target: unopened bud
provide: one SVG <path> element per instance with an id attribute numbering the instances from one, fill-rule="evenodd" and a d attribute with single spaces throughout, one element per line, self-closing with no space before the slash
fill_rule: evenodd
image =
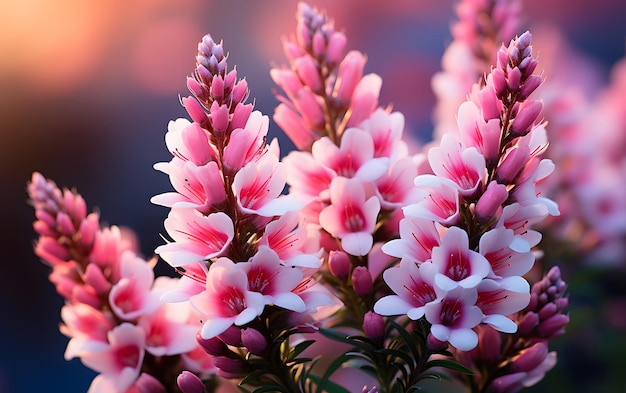
<path id="1" fill-rule="evenodd" d="M 530 311 L 523 315 L 521 320 L 518 324 L 518 334 L 523 337 L 529 336 L 538 325 L 540 320 L 538 314 L 534 312 Z"/>
<path id="2" fill-rule="evenodd" d="M 569 316 L 562 314 L 556 314 L 546 320 L 541 322 L 537 328 L 539 335 L 545 338 L 551 338 L 563 334 L 565 326 L 569 323 Z"/>
<path id="3" fill-rule="evenodd" d="M 385 335 L 385 331 L 384 320 L 382 316 L 372 311 L 368 311 L 364 316 L 363 324 L 362 326 L 366 336 L 376 343 L 382 344 Z"/>
<path id="4" fill-rule="evenodd" d="M 495 215 L 498 210 L 507 199 L 508 197 L 508 191 L 506 190 L 506 186 L 495 181 L 491 181 L 488 185 L 485 191 L 476 204 L 475 209 L 476 217 L 481 224 L 487 223 Z"/>
<path id="5" fill-rule="evenodd" d="M 534 123 L 541 112 L 543 105 L 540 101 L 528 101 L 523 104 L 515 118 L 512 123 L 510 128 L 512 136 L 518 137 L 523 136 L 529 133 Z"/>
<path id="6" fill-rule="evenodd" d="M 528 146 L 524 144 L 520 144 L 518 147 L 511 149 L 506 156 L 503 161 L 498 167 L 496 171 L 496 179 L 498 183 L 506 185 L 513 183 L 515 179 L 524 167 L 530 158 L 530 150 Z"/>
<path id="7" fill-rule="evenodd" d="M 228 328 L 228 329 L 218 336 L 223 342 L 229 345 L 240 347 L 242 346 L 241 337 L 241 328 L 233 325 Z"/>
<path id="8" fill-rule="evenodd" d="M 516 372 L 529 372 L 533 370 L 543 362 L 548 354 L 548 350 L 547 345 L 543 342 L 537 342 L 532 346 L 523 350 L 511 360 L 511 367 Z"/>
<path id="9" fill-rule="evenodd" d="M 247 348 L 250 352 L 254 354 L 259 355 L 266 349 L 267 345 L 267 341 L 263 335 L 257 330 L 252 328 L 246 328 L 241 331 L 241 339 L 243 346 Z"/>
<path id="10" fill-rule="evenodd" d="M 208 339 L 204 339 L 201 335 L 199 331 L 196 336 L 197 343 L 210 355 L 215 356 L 222 356 L 226 355 L 230 351 L 226 345 L 221 339 L 215 337 Z"/>
<path id="11" fill-rule="evenodd" d="M 330 251 L 329 258 L 329 268 L 331 273 L 336 277 L 343 280 L 347 278 L 350 272 L 351 266 L 350 258 L 346 252 L 340 251 Z"/>
<path id="12" fill-rule="evenodd" d="M 204 384 L 199 377 L 192 373 L 188 371 L 183 371 L 177 378 L 177 386 L 181 389 L 182 393 L 207 393 L 206 388 Z"/>
<path id="13" fill-rule="evenodd" d="M 363 266 L 358 266 L 353 270 L 352 277 L 352 284 L 355 291 L 359 296 L 364 296 L 370 293 L 372 289 L 372 278 L 371 274 L 367 268 Z"/>

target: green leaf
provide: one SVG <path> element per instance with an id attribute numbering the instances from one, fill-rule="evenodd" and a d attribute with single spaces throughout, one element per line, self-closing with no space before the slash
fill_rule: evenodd
<path id="1" fill-rule="evenodd" d="M 290 393 L 288 389 L 282 386 L 278 385 L 268 385 L 256 389 L 252 392 L 254 393 L 275 392 L 277 392 Z"/>
<path id="2" fill-rule="evenodd" d="M 295 358 L 310 346 L 316 342 L 315 340 L 308 340 L 301 342 L 296 345 L 290 349 L 287 357 L 285 361 L 287 362 L 292 360 Z"/>
<path id="3" fill-rule="evenodd" d="M 469 375 L 473 375 L 474 373 L 472 370 L 461 364 L 455 361 L 443 359 L 436 359 L 430 361 L 426 363 L 425 368 L 438 367 L 443 367 L 448 369 L 454 371 Z"/>
<path id="4" fill-rule="evenodd" d="M 327 379 L 321 378 L 315 375 L 310 375 L 309 378 L 318 384 L 318 392 L 322 388 L 324 392 L 331 393 L 350 393 L 350 391 L 339 385 Z"/>
<path id="5" fill-rule="evenodd" d="M 246 375 L 247 376 L 241 380 L 240 385 L 253 384 L 257 384 L 260 382 L 256 381 L 252 381 L 256 378 L 262 375 L 271 373 L 267 370 L 261 369 L 252 372 Z"/>

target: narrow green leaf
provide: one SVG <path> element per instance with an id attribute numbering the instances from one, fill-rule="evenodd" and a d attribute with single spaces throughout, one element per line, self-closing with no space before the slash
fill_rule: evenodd
<path id="1" fill-rule="evenodd" d="M 472 370 L 461 364 L 455 361 L 443 359 L 436 359 L 430 361 L 426 363 L 425 368 L 427 369 L 433 367 L 443 367 L 448 369 L 454 371 L 469 375 L 473 375 L 474 373 Z"/>
<path id="2" fill-rule="evenodd" d="M 321 378 L 315 375 L 310 375 L 309 378 L 318 384 L 318 392 L 322 388 L 324 392 L 331 393 L 350 393 L 350 391 L 339 385 L 329 380 Z"/>

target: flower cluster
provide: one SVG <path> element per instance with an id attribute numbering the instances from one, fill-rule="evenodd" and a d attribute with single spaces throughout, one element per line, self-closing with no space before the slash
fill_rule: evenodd
<path id="1" fill-rule="evenodd" d="M 277 140 L 267 142 L 269 119 L 246 102 L 250 94 L 246 81 L 229 68 L 224 47 L 207 34 L 199 44 L 194 73 L 186 82 L 191 96 L 180 99 L 190 118 L 170 121 L 164 141 L 173 158 L 153 166 L 168 176 L 174 190 L 152 197 L 152 202 L 170 209 L 164 224 L 169 240 L 154 250 L 179 276 L 154 278 L 155 258 L 146 262 L 119 228 L 101 228 L 96 213 L 87 215 L 83 199 L 35 173 L 28 189 L 36 212 L 37 252 L 52 268 L 51 280 L 68 302 L 63 311 L 63 332 L 71 338 L 65 357 L 77 357 L 99 373 L 89 391 L 162 391 L 205 392 L 237 385 L 242 391 L 315 392 L 327 391 L 402 392 L 418 389 L 423 380 L 449 374 L 473 391 L 513 392 L 537 382 L 556 360 L 547 343 L 564 331 L 568 301 L 558 268 L 554 268 L 540 281 L 531 286 L 525 277 L 535 264 L 541 234 L 532 228 L 547 217 L 559 215 L 558 205 L 538 188 L 556 166 L 543 155 L 549 145 L 540 101 L 532 97 L 542 82 L 529 31 L 498 47 L 496 43 L 516 30 L 519 5 L 516 1 L 464 1 L 458 9 L 461 20 L 454 29 L 456 42 L 474 60 L 450 97 L 468 96 L 450 115 L 437 111 L 445 126 L 431 146 L 413 154 L 403 138 L 405 116 L 379 104 L 382 77 L 364 73 L 366 56 L 355 50 L 346 52 L 347 38 L 325 14 L 302 2 L 298 8 L 296 34 L 283 42 L 288 64 L 271 69 L 271 77 L 280 89 L 274 119 L 298 149 L 281 158 Z M 451 68 L 433 83 L 441 87 L 455 78 Z M 330 351 L 320 343 L 331 341 Z"/>
<path id="2" fill-rule="evenodd" d="M 62 321 L 61 332 L 70 338 L 65 354 L 66 359 L 78 358 L 87 366 L 100 373 L 93 381 L 89 392 L 124 392 L 128 389 L 159 392 L 176 386 L 175 377 L 183 370 L 191 370 L 201 375 L 213 373 L 212 359 L 196 344 L 195 335 L 199 327 L 197 312 L 188 306 L 179 307 L 160 301 L 161 295 L 172 288 L 173 280 L 167 277 L 155 278 L 152 269 L 157 259 L 146 261 L 137 254 L 135 238 L 118 227 L 101 227 L 97 212 L 87 213 L 86 203 L 80 195 L 66 189 L 62 190 L 38 173 L 34 173 L 28 188 L 29 196 L 37 217 L 34 227 L 39 236 L 34 252 L 51 267 L 50 281 L 56 286 L 58 293 L 67 300 L 61 312 Z"/>

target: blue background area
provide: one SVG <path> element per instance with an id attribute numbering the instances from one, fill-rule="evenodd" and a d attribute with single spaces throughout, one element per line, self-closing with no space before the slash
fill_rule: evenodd
<path id="1" fill-rule="evenodd" d="M 41 58 L 39 63 L 15 69 L 0 68 L 0 161 L 2 252 L 0 282 L 0 392 L 85 392 L 95 374 L 75 360 L 67 362 L 62 358 L 67 339 L 58 332 L 59 312 L 63 302 L 47 279 L 48 270 L 31 251 L 35 235 L 31 226 L 34 216 L 26 201 L 25 185 L 32 171 L 38 170 L 62 186 L 76 187 L 91 208 L 99 209 L 103 222 L 131 227 L 139 234 L 143 252 L 147 255 L 159 244 L 167 209 L 149 204 L 152 195 L 171 190 L 167 177 L 151 169 L 154 162 L 170 160 L 163 138 L 169 120 L 186 115 L 178 102 L 178 94 L 186 95 L 185 76 L 193 71 L 196 44 L 203 32 L 211 32 L 217 40 L 223 38 L 233 66 L 248 80 L 257 109 L 271 116 L 276 101 L 271 94 L 270 64 L 284 63 L 279 40 L 295 28 L 296 1 L 169 1 L 141 2 L 147 11 L 126 14 L 126 1 L 112 1 L 115 18 L 100 32 L 115 39 L 97 50 L 106 52 L 87 78 L 65 89 L 48 89 L 30 80 L 32 73 L 44 72 L 47 61 L 77 61 L 81 51 L 63 59 Z M 368 56 L 367 71 L 380 74 L 384 81 L 381 104 L 391 103 L 406 115 L 409 126 L 421 140 L 427 140 L 431 129 L 430 120 L 434 99 L 429 87 L 431 75 L 440 69 L 439 62 L 446 44 L 450 42 L 449 25 L 454 19 L 451 2 L 359 1 L 340 2 L 322 1 L 313 3 L 326 10 L 347 33 L 349 48 L 363 50 Z M 528 0 L 525 15 L 530 23 L 546 23 L 561 29 L 575 48 L 599 63 L 603 72 L 624 55 L 626 2 L 603 0 L 591 2 L 562 0 L 549 2 Z M 152 90 L 139 82 L 128 60 L 138 48 L 131 45 L 152 24 L 167 22 L 168 18 L 178 18 L 201 33 L 191 42 L 178 42 L 185 55 L 166 64 L 145 58 L 144 66 L 157 73 L 163 64 L 162 79 L 179 83 Z M 553 388 L 566 378 L 588 388 L 596 381 L 612 381 L 604 366 L 612 361 L 606 354 L 617 347 L 601 342 L 596 353 L 580 353 L 570 346 L 561 353 L 563 368 L 533 391 L 567 391 Z M 572 300 L 596 304 L 599 296 L 611 296 L 611 292 L 592 289 Z M 283 155 L 291 146 L 273 123 L 269 134 L 280 138 Z M 0 61 L 7 64 L 19 57 L 18 48 L 15 53 L 2 51 Z M 11 35 L 5 24 L 0 23 L 0 35 Z M 159 272 L 170 272 L 163 265 Z M 22 45 L 29 46 L 26 36 Z"/>

